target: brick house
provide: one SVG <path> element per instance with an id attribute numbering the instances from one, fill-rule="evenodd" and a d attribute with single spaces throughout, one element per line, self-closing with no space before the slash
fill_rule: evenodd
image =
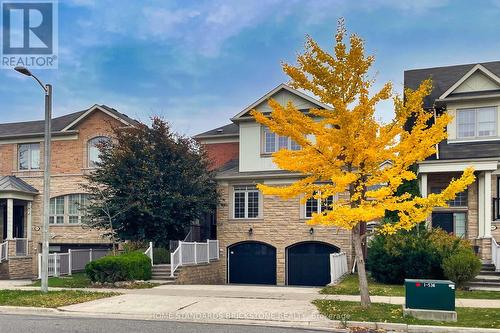
<path id="1" fill-rule="evenodd" d="M 288 138 L 277 136 L 256 122 L 248 113 L 254 108 L 262 112 L 271 112 L 267 102 L 271 97 L 284 105 L 290 101 L 297 107 L 305 112 L 312 108 L 328 108 L 330 107 L 311 97 L 285 85 L 281 84 L 240 112 L 233 117 L 230 124 L 200 134 L 194 137 L 205 146 L 214 161 L 214 167 L 218 168 L 217 179 L 225 202 L 217 209 L 216 218 L 217 235 L 221 249 L 221 263 L 225 282 L 232 283 L 294 285 L 324 285 L 330 282 L 329 269 L 329 253 L 342 251 L 347 253 L 348 261 L 352 262 L 353 255 L 350 232 L 334 227 L 311 226 L 306 224 L 312 213 L 321 211 L 322 203 L 312 198 L 305 204 L 300 204 L 300 197 L 285 201 L 275 196 L 263 195 L 256 187 L 257 183 L 274 184 L 288 184 L 300 178 L 300 175 L 281 170 L 273 163 L 271 154 L 280 148 L 299 149 L 297 145 Z"/>
<path id="2" fill-rule="evenodd" d="M 458 176 L 466 167 L 471 166 L 475 169 L 476 181 L 449 204 L 450 208 L 435 208 L 428 221 L 429 225 L 440 228 L 470 240 L 475 246 L 482 260 L 488 263 L 492 258 L 492 252 L 497 253 L 495 257 L 498 271 L 500 268 L 500 250 L 493 240 L 500 241 L 500 168 L 500 129 L 499 116 L 500 94 L 500 61 L 492 62 L 410 70 L 404 72 L 405 87 L 415 89 L 425 79 L 432 78 L 434 87 L 431 93 L 424 101 L 424 107 L 436 115 L 446 112 L 452 115 L 453 119 L 447 127 L 447 138 L 438 145 L 436 154 L 419 165 L 419 176 L 421 193 L 424 197 L 430 193 L 440 191 L 454 177 Z"/>
<path id="3" fill-rule="evenodd" d="M 94 105 L 88 109 L 52 119 L 51 188 L 49 239 L 51 252 L 65 252 L 69 249 L 86 248 L 110 248 L 110 241 L 102 237 L 101 232 L 81 228 L 81 212 L 78 208 L 78 204 L 84 204 L 86 197 L 81 186 L 85 175 L 93 169 L 98 156 L 97 143 L 110 137 L 114 126 L 133 126 L 136 121 L 105 105 Z M 43 142 L 44 120 L 24 122 L 0 124 L 0 233 L 4 242 L 8 242 L 8 255 L 4 251 L 0 265 L 0 278 L 31 278 L 37 276 L 38 264 L 37 256 L 41 251 L 41 229 L 43 214 L 42 200 L 43 184 Z"/>

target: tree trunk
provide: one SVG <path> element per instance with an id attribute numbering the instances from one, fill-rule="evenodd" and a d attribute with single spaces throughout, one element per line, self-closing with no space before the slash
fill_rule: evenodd
<path id="1" fill-rule="evenodd" d="M 359 284 L 361 301 L 361 307 L 368 308 L 371 304 L 369 293 L 367 277 L 364 258 L 362 245 L 362 241 L 360 233 L 361 231 L 359 223 L 357 226 L 353 228 L 352 233 L 355 253 L 356 257 L 358 273 Z"/>

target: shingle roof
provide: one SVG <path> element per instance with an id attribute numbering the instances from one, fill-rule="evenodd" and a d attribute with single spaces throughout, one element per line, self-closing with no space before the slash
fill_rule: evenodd
<path id="1" fill-rule="evenodd" d="M 199 134 L 198 134 L 193 137 L 198 138 L 199 138 L 215 136 L 225 136 L 232 135 L 236 136 L 239 135 L 239 127 L 236 123 L 231 123 Z"/>
<path id="2" fill-rule="evenodd" d="M 431 108 L 436 100 L 471 69 L 479 63 L 494 74 L 500 77 L 500 61 L 495 61 L 493 62 L 487 62 L 470 64 L 439 67 L 420 69 L 408 70 L 404 72 L 404 87 L 412 89 L 416 89 L 423 80 L 430 78 L 433 80 L 433 85 L 434 87 L 430 95 L 425 98 L 424 103 L 424 108 Z"/>
<path id="3" fill-rule="evenodd" d="M 38 190 L 33 187 L 21 179 L 15 176 L 4 176 L 0 178 L 0 192 L 20 192 L 32 194 L 38 194 Z"/>
<path id="4" fill-rule="evenodd" d="M 6 137 L 36 134 L 40 134 L 44 132 L 44 120 L 38 120 L 36 121 L 32 121 L 0 124 L 0 137 Z M 52 119 L 52 132 L 59 132 L 76 120 L 88 111 L 94 107 L 58 117 Z M 137 121 L 121 113 L 116 110 L 105 105 L 100 105 L 98 106 L 131 124 L 137 124 Z"/>

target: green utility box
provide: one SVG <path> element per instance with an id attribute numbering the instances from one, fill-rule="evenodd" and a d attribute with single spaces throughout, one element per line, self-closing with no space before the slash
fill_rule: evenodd
<path id="1" fill-rule="evenodd" d="M 434 280 L 412 279 L 405 279 L 405 307 L 409 309 L 439 310 L 442 311 L 455 311 L 455 283 L 448 280 Z"/>

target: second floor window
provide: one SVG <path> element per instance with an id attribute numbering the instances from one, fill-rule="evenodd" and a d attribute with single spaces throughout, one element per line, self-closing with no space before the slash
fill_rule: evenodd
<path id="1" fill-rule="evenodd" d="M 310 218 L 312 217 L 314 213 L 319 213 L 318 214 L 329 209 L 334 200 L 333 196 L 329 196 L 328 198 L 322 198 L 324 199 L 318 198 L 319 199 L 314 198 L 310 198 L 306 201 L 305 208 L 305 216 L 306 218 Z"/>
<path id="2" fill-rule="evenodd" d="M 93 168 L 97 167 L 97 163 L 100 162 L 100 154 L 99 145 L 107 141 L 109 141 L 109 138 L 102 136 L 98 136 L 100 137 L 95 137 L 89 140 L 88 143 L 88 166 L 89 168 Z"/>
<path id="3" fill-rule="evenodd" d="M 447 204 L 451 207 L 467 207 L 468 205 L 468 192 L 466 189 L 465 191 L 458 193 L 454 199 L 447 202 Z M 444 188 L 442 187 L 435 187 L 431 188 L 431 193 L 437 193 L 435 194 L 441 193 Z"/>
<path id="4" fill-rule="evenodd" d="M 71 194 L 62 196 L 55 197 L 50 199 L 49 220 L 49 224 L 80 224 L 84 214 L 83 210 L 86 204 L 87 198 L 87 194 Z"/>
<path id="5" fill-rule="evenodd" d="M 259 192 L 256 186 L 235 186 L 234 189 L 233 207 L 235 219 L 258 218 L 259 214 Z"/>
<path id="6" fill-rule="evenodd" d="M 457 138 L 473 138 L 492 137 L 497 135 L 497 107 L 484 107 L 480 108 L 463 109 L 457 110 Z"/>
<path id="7" fill-rule="evenodd" d="M 18 164 L 19 170 L 35 170 L 40 169 L 40 143 L 32 143 L 30 144 L 20 144 L 18 147 Z"/>
<path id="8" fill-rule="evenodd" d="M 268 128 L 264 127 L 263 133 L 264 131 L 263 140 L 264 138 L 263 147 L 263 152 L 267 154 L 268 153 L 273 153 L 281 149 L 300 150 L 300 146 L 288 137 L 279 135 L 273 132 Z"/>

